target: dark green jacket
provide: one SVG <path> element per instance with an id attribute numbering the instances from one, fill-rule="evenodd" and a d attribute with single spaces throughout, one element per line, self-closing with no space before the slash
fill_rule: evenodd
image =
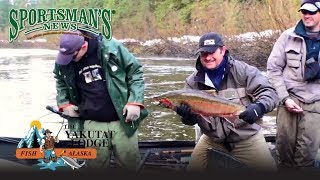
<path id="1" fill-rule="evenodd" d="M 142 67 L 140 63 L 122 44 L 117 41 L 113 40 L 108 41 L 100 36 L 98 39 L 99 43 L 98 48 L 98 58 L 101 59 L 102 66 L 104 70 L 107 84 L 106 85 L 107 88 L 120 120 L 120 122 L 129 138 L 137 129 L 142 120 L 148 115 L 148 111 L 144 107 L 144 84 Z M 75 72 L 72 63 L 76 63 L 72 61 L 70 64 L 64 66 L 55 64 L 54 72 L 56 80 L 57 97 L 56 97 L 58 108 L 66 104 L 72 104 L 77 105 L 79 96 L 77 90 L 75 80 Z M 134 121 L 134 127 L 131 122 L 129 123 L 125 123 L 125 116 L 122 115 L 123 108 L 128 103 L 136 103 L 141 105 L 141 109 L 140 118 L 136 121 Z M 84 123 L 80 119 L 79 122 Z"/>

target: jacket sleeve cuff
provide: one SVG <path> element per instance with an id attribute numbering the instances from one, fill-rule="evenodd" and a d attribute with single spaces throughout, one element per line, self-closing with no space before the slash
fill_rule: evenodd
<path id="1" fill-rule="evenodd" d="M 290 98 L 290 96 L 288 96 L 284 98 L 280 101 L 281 106 L 282 105 L 284 105 L 286 100 Z"/>
<path id="2" fill-rule="evenodd" d="M 134 105 L 139 106 L 142 111 L 145 107 L 144 105 L 140 103 L 134 103 L 136 102 L 129 103 L 128 101 L 127 105 Z"/>
<path id="3" fill-rule="evenodd" d="M 260 107 L 262 114 L 262 115 L 266 113 L 266 109 L 264 105 L 262 103 L 258 102 L 256 104 Z"/>

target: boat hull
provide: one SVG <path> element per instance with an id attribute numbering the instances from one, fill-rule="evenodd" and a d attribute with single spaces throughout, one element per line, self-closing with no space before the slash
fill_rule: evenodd
<path id="1" fill-rule="evenodd" d="M 166 169 L 176 171 L 180 171 L 185 169 L 190 159 L 193 149 L 195 145 L 195 141 L 139 141 L 139 148 L 141 155 L 141 161 L 139 165 L 138 170 L 143 170 Z M 20 138 L 4 137 L 0 137 L 0 147 L 1 151 L 0 158 L 0 166 L 3 167 L 13 168 L 20 167 L 31 167 L 38 163 L 38 160 L 34 159 L 18 159 L 15 154 Z M 64 148 L 73 147 L 71 140 L 62 140 L 56 144 L 55 148 Z M 275 135 L 265 135 L 266 141 L 272 144 L 275 142 Z M 229 159 L 233 163 L 232 158 L 230 159 L 228 155 L 224 153 L 220 154 L 216 153 L 212 155 L 220 155 L 217 157 L 224 159 Z M 113 167 L 117 167 L 112 158 L 111 164 Z"/>

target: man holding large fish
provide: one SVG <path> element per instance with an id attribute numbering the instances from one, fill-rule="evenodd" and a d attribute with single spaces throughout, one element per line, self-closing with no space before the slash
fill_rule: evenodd
<path id="1" fill-rule="evenodd" d="M 230 154 L 247 165 L 250 168 L 261 170 L 276 170 L 276 164 L 272 157 L 267 144 L 261 131 L 261 126 L 256 123 L 266 113 L 270 112 L 275 108 L 277 101 L 277 95 L 275 90 L 268 81 L 267 77 L 262 74 L 258 69 L 243 62 L 233 59 L 230 55 L 220 35 L 213 32 L 204 34 L 200 39 L 197 52 L 198 56 L 196 63 L 196 71 L 186 79 L 185 85 L 186 89 L 184 95 L 190 95 L 200 92 L 200 98 L 189 98 L 180 98 L 180 104 L 172 108 L 180 115 L 183 123 L 187 125 L 193 125 L 198 124 L 201 129 L 203 134 L 196 145 L 192 154 L 192 158 L 188 168 L 190 170 L 205 170 L 208 164 L 207 162 L 208 158 L 207 154 L 209 149 L 213 148 Z M 162 99 L 162 104 L 167 102 L 170 107 L 170 96 L 166 99 Z M 207 101 L 202 99 L 204 96 Z M 196 101 L 187 101 L 192 99 Z"/>

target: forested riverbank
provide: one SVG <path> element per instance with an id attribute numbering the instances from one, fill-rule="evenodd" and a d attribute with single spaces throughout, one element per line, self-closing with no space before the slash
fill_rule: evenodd
<path id="1" fill-rule="evenodd" d="M 9 17 L 10 9 L 27 8 L 25 9 L 38 8 L 46 9 L 51 8 L 102 8 L 114 10 L 111 21 L 112 31 L 112 36 L 117 39 L 125 39 L 129 38 L 137 41 L 124 41 L 123 43 L 135 54 L 139 56 L 169 56 L 194 58 L 194 51 L 197 45 L 195 41 L 185 42 L 179 42 L 173 41 L 167 38 L 180 38 L 184 36 L 199 36 L 204 33 L 210 31 L 215 31 L 224 35 L 226 40 L 226 44 L 229 48 L 236 58 L 249 62 L 262 68 L 263 70 L 267 58 L 276 39 L 282 31 L 292 26 L 299 20 L 300 16 L 298 9 L 300 5 L 300 0 L 193 0 L 139 0 L 135 1 L 117 0 L 49 0 L 45 1 L 33 0 L 16 0 L 14 1 L 4 0 L 0 2 L 0 13 L 1 17 Z M 23 48 L 28 47 L 57 49 L 58 35 L 48 35 L 41 37 L 47 40 L 45 43 L 33 43 L 29 41 L 23 42 L 26 37 L 21 33 L 18 39 L 11 43 L 0 41 L 0 48 Z M 6 18 L 0 18 L 0 40 L 4 40 L 8 39 L 8 30 L 10 26 L 10 21 Z M 252 39 L 233 38 L 231 37 L 249 32 L 257 34 Z M 147 46 L 137 42 L 151 41 L 158 40 L 162 43 L 157 43 Z M 270 32 L 268 35 L 264 32 Z"/>

